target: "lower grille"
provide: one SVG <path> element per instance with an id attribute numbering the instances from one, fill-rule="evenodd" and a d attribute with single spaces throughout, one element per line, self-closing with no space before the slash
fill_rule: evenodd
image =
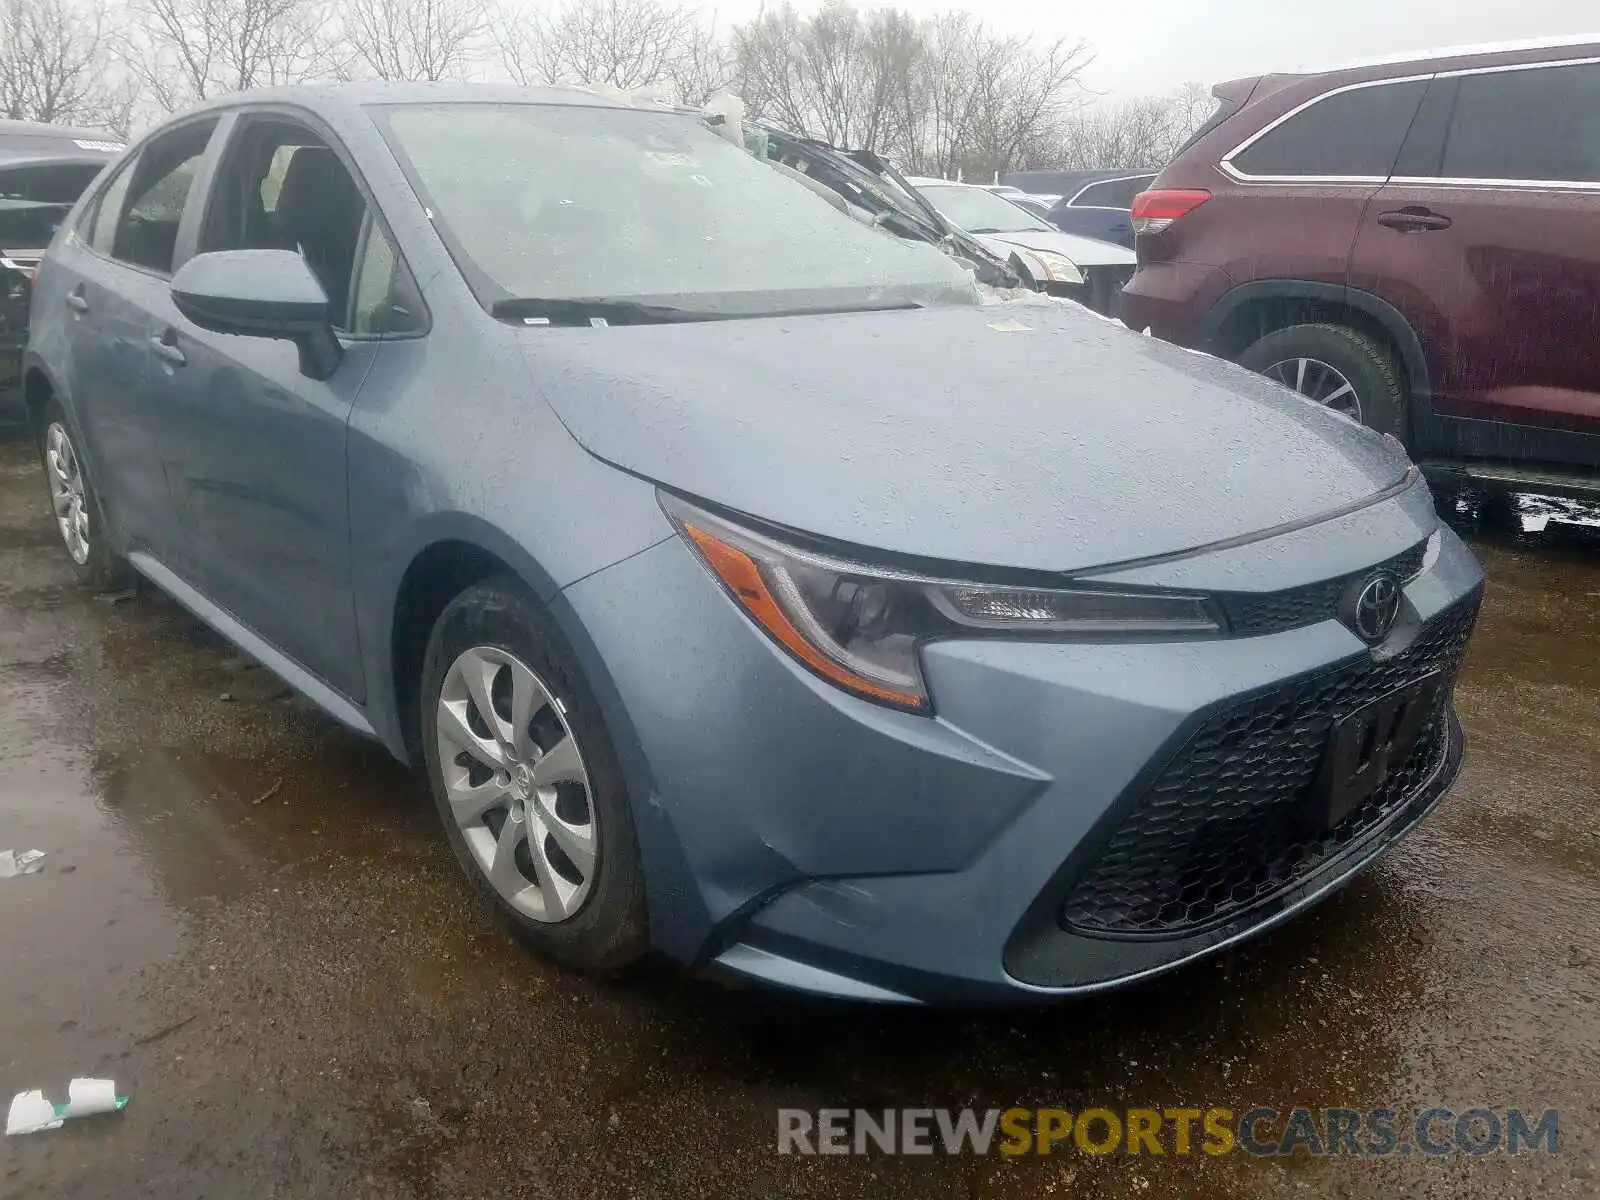
<path id="1" fill-rule="evenodd" d="M 1335 720 L 1435 671 L 1454 677 L 1477 615 L 1478 594 L 1431 620 L 1405 649 L 1393 656 L 1294 680 L 1267 693 L 1237 701 L 1206 720 L 1131 808 L 1120 813 L 1115 831 L 1078 878 L 1060 912 L 1065 926 L 1100 935 L 1179 936 L 1221 923 L 1289 889 L 1360 842 L 1417 793 L 1444 760 L 1449 722 L 1449 688 L 1442 691 L 1408 757 L 1367 800 L 1333 828 L 1314 828 L 1303 815 Z"/>

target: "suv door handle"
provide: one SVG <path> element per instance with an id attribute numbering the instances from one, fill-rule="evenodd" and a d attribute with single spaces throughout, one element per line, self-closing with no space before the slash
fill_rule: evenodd
<path id="1" fill-rule="evenodd" d="M 80 314 L 86 313 L 89 308 L 88 302 L 80 291 L 73 291 L 66 296 L 65 301 L 68 307 Z"/>
<path id="2" fill-rule="evenodd" d="M 1450 218 L 1421 206 L 1409 206 L 1402 209 L 1380 213 L 1376 219 L 1378 224 L 1403 232 L 1416 232 L 1442 230 L 1450 227 L 1452 223 Z"/>
<path id="3" fill-rule="evenodd" d="M 175 344 L 175 331 L 168 330 L 165 334 L 150 337 L 150 344 L 156 355 L 172 366 L 179 367 L 186 365 L 187 361 L 186 356 L 179 346 Z"/>

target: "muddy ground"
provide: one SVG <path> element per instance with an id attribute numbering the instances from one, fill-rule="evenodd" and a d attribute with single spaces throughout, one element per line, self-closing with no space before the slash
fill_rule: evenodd
<path id="1" fill-rule="evenodd" d="M 1472 533 L 1491 585 L 1458 695 L 1471 744 L 1455 794 L 1395 855 L 1324 907 L 1262 941 L 1136 991 L 1034 1011 L 987 1013 L 866 1010 L 805 1004 L 660 971 L 624 986 L 594 984 L 533 960 L 485 918 L 449 856 L 422 788 L 383 753 L 321 719 L 158 596 L 92 597 L 73 586 L 28 452 L 0 446 L 0 847 L 47 849 L 43 873 L 0 881 L 0 1104 L 23 1087 L 63 1087 L 71 1075 L 111 1075 L 134 1099 L 127 1111 L 0 1143 L 0 1197 L 862 1197 L 1596 1195 L 1600 1078 L 1600 535 L 1553 524 L 1537 535 Z M 1359 1160 L 1221 1158 L 801 1159 L 774 1153 L 779 1106 L 1328 1106 L 1418 1108 L 1431 1105 L 1559 1108 L 1557 1156 Z"/>

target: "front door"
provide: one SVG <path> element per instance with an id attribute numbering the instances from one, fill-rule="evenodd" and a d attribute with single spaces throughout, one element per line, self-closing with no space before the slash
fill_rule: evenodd
<path id="1" fill-rule="evenodd" d="M 208 597 L 337 691 L 358 702 L 365 699 L 350 569 L 346 452 L 347 420 L 380 343 L 348 337 L 351 287 L 369 208 L 349 169 L 320 135 L 283 117 L 241 118 L 219 162 L 195 248 L 199 251 L 258 248 L 296 249 L 303 253 L 325 287 L 344 350 L 344 359 L 328 379 L 318 381 L 301 374 L 296 346 L 290 341 L 207 332 L 187 321 L 168 298 L 157 314 L 154 401 L 166 414 L 165 458 L 180 511 L 203 565 L 199 585 Z"/>

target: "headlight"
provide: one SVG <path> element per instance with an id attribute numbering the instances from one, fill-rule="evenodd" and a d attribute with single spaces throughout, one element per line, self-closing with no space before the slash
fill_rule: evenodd
<path id="1" fill-rule="evenodd" d="M 1076 285 L 1083 284 L 1085 280 L 1078 266 L 1068 257 L 1056 252 L 1043 250 L 1030 251 L 1043 267 L 1049 279 L 1055 282 Z"/>
<path id="2" fill-rule="evenodd" d="M 1061 638 L 1209 633 L 1222 629 L 1204 596 L 1082 588 L 1018 587 L 913 574 L 812 552 L 745 528 L 662 492 L 662 508 L 731 597 L 766 634 L 815 673 L 845 690 L 878 702 L 915 711 L 928 711 L 931 703 L 920 671 L 919 645 L 936 637 L 1035 634 Z"/>

